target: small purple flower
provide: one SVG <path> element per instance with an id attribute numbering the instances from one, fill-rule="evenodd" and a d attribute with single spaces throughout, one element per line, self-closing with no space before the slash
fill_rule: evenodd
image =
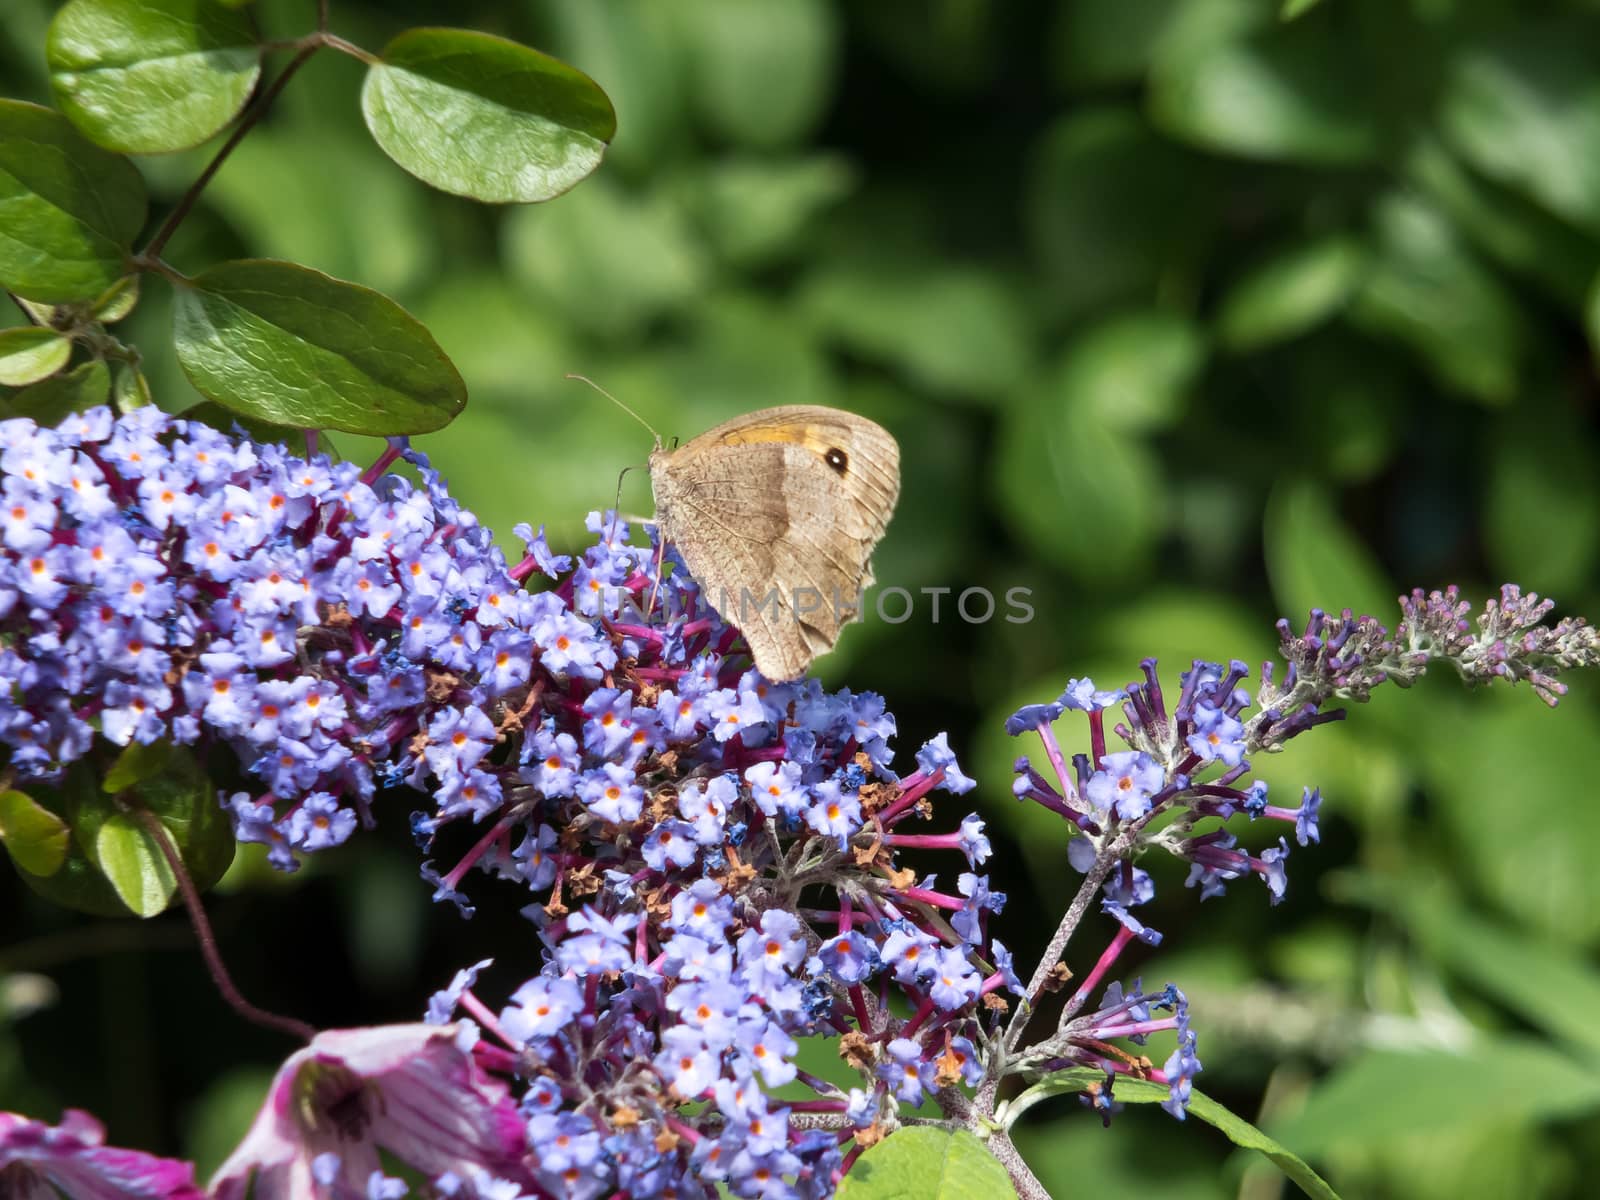
<path id="1" fill-rule="evenodd" d="M 944 773 L 941 787 L 950 794 L 964 794 L 976 787 L 976 781 L 961 772 L 954 753 L 949 746 L 947 733 L 941 732 L 922 746 L 917 753 L 916 760 L 919 769 L 930 775 L 942 769 Z"/>
<path id="2" fill-rule="evenodd" d="M 318 792 L 308 796 L 289 818 L 287 840 L 292 847 L 309 852 L 329 848 L 345 841 L 355 829 L 357 822 L 355 813 L 340 806 L 335 798 L 326 793 Z"/>
<path id="3" fill-rule="evenodd" d="M 640 819 L 645 797 L 644 789 L 637 784 L 634 772 L 629 768 L 616 762 L 606 762 L 597 769 L 580 774 L 576 786 L 576 795 L 599 819 L 615 824 L 627 824 Z"/>
<path id="4" fill-rule="evenodd" d="M 858 932 L 840 933 L 823 943 L 818 952 L 818 957 L 823 968 L 842 982 L 857 985 L 875 973 L 879 965 L 877 950 L 867 937 Z"/>
<path id="5" fill-rule="evenodd" d="M 450 1022 L 463 994 L 473 986 L 479 973 L 491 965 L 493 960 L 487 959 L 457 971 L 446 988 L 434 993 L 429 999 L 424 1020 L 428 1025 L 443 1025 Z"/>
<path id="6" fill-rule="evenodd" d="M 887 1056 L 878 1068 L 878 1074 L 901 1102 L 910 1105 L 920 1104 L 927 1088 L 924 1076 L 932 1074 L 928 1064 L 924 1063 L 922 1048 L 914 1041 L 903 1037 L 892 1039 L 887 1048 Z"/>
<path id="7" fill-rule="evenodd" d="M 1088 712 L 1104 710 L 1126 698 L 1126 689 L 1104 690 L 1096 689 L 1092 680 L 1086 678 L 1070 680 L 1067 687 L 1059 698 L 1059 702 L 1064 708 Z"/>
<path id="8" fill-rule="evenodd" d="M 1240 722 L 1222 709 L 1208 703 L 1202 703 L 1196 706 L 1194 717 L 1195 731 L 1187 739 L 1188 748 L 1205 763 L 1220 761 L 1227 767 L 1236 767 L 1242 761 L 1245 749 L 1243 740 L 1244 728 Z"/>
<path id="9" fill-rule="evenodd" d="M 1005 726 L 1006 733 L 1014 737 L 1050 724 L 1060 717 L 1065 707 L 1060 701 L 1054 703 L 1025 705 L 1006 719 Z"/>
<path id="10" fill-rule="evenodd" d="M 1165 785 L 1164 771 L 1143 751 L 1126 751 L 1108 754 L 1104 757 L 1101 769 L 1091 775 L 1084 794 L 1101 811 L 1115 810 L 1117 816 L 1125 820 L 1134 820 L 1149 811 L 1151 797 Z"/>
<path id="11" fill-rule="evenodd" d="M 812 801 L 803 784 L 801 769 L 796 763 L 763 761 L 748 768 L 744 776 L 754 802 L 763 814 L 769 817 L 800 815 Z"/>
<path id="12" fill-rule="evenodd" d="M 539 976 L 525 983 L 512 995 L 510 1003 L 499 1015 L 500 1023 L 507 1035 L 523 1042 L 534 1044 L 556 1037 L 584 1012 L 586 1006 L 582 989 L 576 979 L 550 976 Z"/>

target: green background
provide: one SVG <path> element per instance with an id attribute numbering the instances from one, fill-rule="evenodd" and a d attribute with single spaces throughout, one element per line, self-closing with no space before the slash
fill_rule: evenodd
<path id="1" fill-rule="evenodd" d="M 995 877 L 1012 897 L 998 932 L 1026 962 L 1073 886 L 1054 819 L 1011 801 L 1008 713 L 1086 673 L 1109 687 L 1157 654 L 1170 681 L 1191 657 L 1263 659 L 1278 616 L 1346 605 L 1390 619 L 1398 590 L 1458 583 L 1477 601 L 1506 579 L 1557 596 L 1566 612 L 1600 613 L 1600 429 L 1593 347 L 1600 321 L 1600 16 L 1593 4 L 1458 0 L 1145 0 L 868 0 L 466 0 L 450 4 L 334 4 L 334 30 L 374 51 L 407 25 L 445 23 L 503 33 L 590 73 L 615 101 L 620 131 L 599 173 L 552 203 L 495 210 L 428 190 L 382 156 L 360 125 L 358 62 L 321 53 L 232 157 L 165 254 L 183 272 L 244 255 L 288 258 L 388 293 L 425 322 L 465 376 L 472 404 L 448 430 L 419 440 L 465 502 L 503 536 L 527 519 L 569 547 L 652 445 L 642 427 L 565 373 L 589 374 L 671 438 L 768 404 L 834 403 L 880 419 L 903 446 L 903 499 L 875 565 L 880 587 L 1032 589 L 1031 623 L 914 619 L 855 626 L 819 670 L 829 684 L 881 690 L 900 721 L 902 755 L 944 728 L 981 787 L 970 797 L 996 834 Z M 1554 714 L 1528 693 L 1471 693 L 1436 677 L 1409 693 L 1393 690 L 1261 766 L 1287 804 L 1306 782 L 1324 788 L 1324 844 L 1291 855 L 1289 899 L 1275 910 L 1249 880 L 1201 908 L 1174 864 L 1154 863 L 1164 947 L 1129 956 L 1126 970 L 1192 995 L 1206 1090 L 1314 1161 L 1348 1196 L 1582 1196 L 1600 1166 L 1598 689 L 1584 679 Z M 98 1111 L 114 1142 L 219 1160 L 287 1046 L 232 1019 L 204 978 L 180 915 L 111 924 L 54 911 L 0 871 L 0 1105 L 53 1118 L 66 1103 Z M 246 855 L 212 903 L 225 951 L 248 997 L 326 1026 L 412 1018 L 457 965 L 496 955 L 483 995 L 516 985 L 536 960 L 517 897 L 487 891 L 472 923 L 428 906 L 399 810 L 381 831 L 285 880 Z M 1056 1195 L 1267 1196 L 1278 1182 L 1207 1128 L 1131 1107 L 1107 1130 L 1067 1100 L 1033 1110 L 1023 1144 Z M 10 0 L 0 28 L 0 93 L 49 102 L 42 49 L 51 3 Z M 123 333 L 143 349 L 157 402 L 178 410 L 196 399 L 170 355 L 170 291 L 152 278 Z M 140 162 L 162 212 L 215 146 Z M 310 3 L 267 0 L 254 6 L 266 31 L 289 37 L 310 27 Z M 1092 920 L 1068 959 L 1081 975 L 1111 932 Z M 624 510 L 650 511 L 640 471 L 624 481 Z M 367 461 L 375 444 L 335 437 L 344 455 Z M 968 809 L 941 801 L 939 829 Z"/>

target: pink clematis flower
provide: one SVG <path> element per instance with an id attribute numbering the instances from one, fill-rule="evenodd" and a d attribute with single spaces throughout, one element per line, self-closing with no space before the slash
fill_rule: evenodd
<path id="1" fill-rule="evenodd" d="M 56 1127 L 13 1113 L 0 1112 L 0 1195 L 9 1200 L 56 1200 L 63 1195 L 76 1200 L 205 1200 L 195 1183 L 192 1164 L 135 1151 L 104 1146 L 104 1129 L 94 1117 L 80 1110 L 67 1110 Z"/>
<path id="2" fill-rule="evenodd" d="M 287 1059 L 276 1075 L 263 1106 L 246 1137 L 213 1177 L 208 1190 L 213 1200 L 292 1200 L 351 1192 L 363 1196 L 374 1172 L 380 1169 L 380 1150 L 426 1177 L 491 1175 L 505 1180 L 526 1180 L 524 1125 L 505 1085 L 477 1065 L 458 1025 L 408 1024 L 323 1032 Z M 326 1156 L 338 1156 L 337 1173 Z"/>

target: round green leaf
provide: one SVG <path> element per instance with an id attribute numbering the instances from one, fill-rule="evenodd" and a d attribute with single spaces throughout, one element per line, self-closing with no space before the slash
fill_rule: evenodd
<path id="1" fill-rule="evenodd" d="M 1302 334 L 1341 310 L 1359 284 L 1368 259 L 1360 242 L 1346 236 L 1332 236 L 1295 246 L 1267 261 L 1244 278 L 1226 297 L 1217 321 L 1220 340 L 1232 350 L 1250 350 Z"/>
<path id="2" fill-rule="evenodd" d="M 166 831 L 197 888 L 206 889 L 219 879 L 233 858 L 234 842 L 226 813 L 217 802 L 215 787 L 189 751 L 175 747 L 149 747 L 124 751 L 96 788 L 89 772 L 69 783 L 69 795 L 75 806 L 69 818 L 78 845 L 98 871 L 106 877 L 122 905 L 144 918 L 164 910 L 177 884 L 162 852 L 143 824 L 121 806 L 125 804 L 141 807 L 154 815 Z M 114 790 L 121 798 L 110 798 Z"/>
<path id="3" fill-rule="evenodd" d="M 129 272 L 129 250 L 146 217 L 146 196 L 142 177 L 127 159 L 102 150 L 83 138 L 63 116 L 49 109 L 15 100 L 0 100 L 0 286 L 37 302 L 93 301 Z"/>
<path id="4" fill-rule="evenodd" d="M 172 757 L 173 745 L 165 740 L 153 744 L 129 743 L 107 771 L 101 782 L 102 791 L 108 794 L 115 794 L 155 777 L 164 771 Z"/>
<path id="5" fill-rule="evenodd" d="M 973 1134 L 965 1130 L 950 1131 L 930 1126 L 911 1126 L 900 1129 L 863 1153 L 842 1181 L 836 1193 L 840 1200 L 895 1200 L 913 1195 L 921 1200 L 992 1200 L 1016 1194 L 1005 1169 Z"/>
<path id="6" fill-rule="evenodd" d="M 140 769 L 123 773 L 144 776 L 114 798 L 106 793 L 92 766 L 84 759 L 72 765 L 60 789 L 35 788 L 34 799 L 71 829 L 72 837 L 63 862 L 49 876 L 23 871 L 22 878 L 38 893 L 57 903 L 96 915 L 125 916 L 132 912 L 144 917 L 160 912 L 172 895 L 173 877 L 159 848 L 126 807 L 135 804 L 152 813 L 165 829 L 198 889 L 210 888 L 221 876 L 233 858 L 234 841 L 226 813 L 217 802 L 215 787 L 187 749 L 172 749 L 163 766 L 152 765 L 149 750 L 122 755 L 125 763 L 141 758 Z"/>
<path id="7" fill-rule="evenodd" d="M 62 819 L 19 790 L 0 791 L 0 843 L 4 844 L 13 861 L 21 871 L 40 876 L 53 875 L 65 862 L 70 840 L 70 830 Z"/>
<path id="8" fill-rule="evenodd" d="M 111 387 L 110 370 L 103 361 L 96 360 L 82 364 L 68 372 L 52 376 L 30 386 L 10 397 L 4 403 L 3 408 L 8 416 L 32 418 L 40 426 L 53 426 L 72 414 L 106 403 Z"/>
<path id="9" fill-rule="evenodd" d="M 201 393 L 232 411 L 282 426 L 335 429 L 378 436 L 429 432 L 445 426 L 466 404 L 466 385 L 422 323 L 382 294 L 294 264 L 267 260 L 240 260 L 213 267 L 177 287 L 174 317 L 176 352 L 184 372 Z"/>
<path id="10" fill-rule="evenodd" d="M 55 98 L 66 115 L 95 143 L 127 153 L 166 153 L 196 145 L 219 131 L 245 106 L 260 73 L 260 52 L 249 17 L 212 0 L 69 0 L 50 25 L 46 53 Z"/>
<path id="11" fill-rule="evenodd" d="M 617 125 L 611 103 L 591 78 L 557 60 L 509 40 L 466 30 L 423 28 L 403 32 L 386 47 L 381 60 L 370 67 L 362 92 L 362 108 L 368 128 L 382 149 L 406 171 L 445 191 L 492 203 L 545 201 L 571 188 L 598 166 Z"/>
<path id="12" fill-rule="evenodd" d="M 53 375 L 65 366 L 71 355 L 71 340 L 56 330 L 34 326 L 28 326 L 0 331 L 0 384 L 8 386 L 24 386 Z"/>

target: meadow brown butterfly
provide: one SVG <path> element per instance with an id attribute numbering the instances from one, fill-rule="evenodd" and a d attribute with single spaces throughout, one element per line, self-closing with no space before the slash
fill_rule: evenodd
<path id="1" fill-rule="evenodd" d="M 858 617 L 861 594 L 872 581 L 869 560 L 893 512 L 899 491 L 899 448 L 893 437 L 878 424 L 849 412 L 823 406 L 783 406 L 732 418 L 671 451 L 658 443 L 648 462 L 662 538 L 676 546 L 706 599 L 726 621 L 741 628 L 760 673 L 777 682 L 802 675 L 814 658 L 834 647 L 843 624 Z"/>

